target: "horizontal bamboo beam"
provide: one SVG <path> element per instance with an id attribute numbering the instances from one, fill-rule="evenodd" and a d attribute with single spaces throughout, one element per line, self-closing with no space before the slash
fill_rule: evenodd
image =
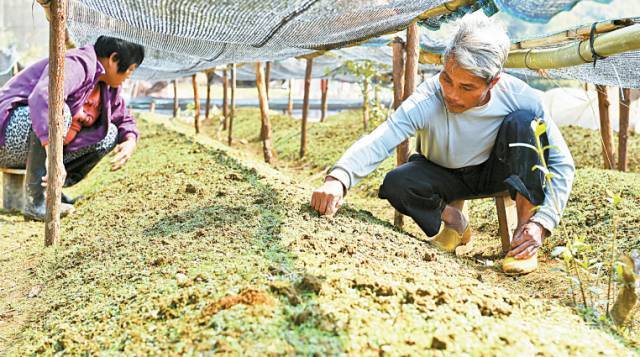
<path id="1" fill-rule="evenodd" d="M 511 50 L 505 66 L 507 68 L 551 69 L 567 67 L 593 62 L 594 59 L 590 48 L 590 44 L 588 39 L 554 48 L 534 49 Z M 610 56 L 626 52 L 640 49 L 640 24 L 636 24 L 598 35 L 594 40 L 594 49 L 596 53 L 602 56 Z M 425 64 L 433 64 L 437 65 L 442 64 L 442 55 L 428 51 L 422 50 L 420 56 L 420 63 Z"/>
<path id="2" fill-rule="evenodd" d="M 452 0 L 430 9 L 425 11 L 416 18 L 419 20 L 423 20 L 448 14 L 455 12 L 461 7 L 473 5 L 477 0 Z"/>
<path id="3" fill-rule="evenodd" d="M 530 48 L 543 47 L 571 41 L 588 39 L 590 36 L 592 25 L 590 24 L 574 29 L 566 30 L 559 32 L 540 38 L 524 40 L 512 44 L 511 49 L 513 50 Z M 595 34 L 600 34 L 610 32 L 634 24 L 634 20 L 627 18 L 600 22 L 596 24 Z"/>
<path id="4" fill-rule="evenodd" d="M 586 63 L 593 62 L 594 58 L 590 46 L 589 40 L 584 40 L 556 48 L 548 49 L 531 49 L 511 51 L 505 67 L 512 68 L 549 69 L 568 67 Z M 597 36 L 594 40 L 594 49 L 596 53 L 602 56 L 609 56 L 621 53 L 640 49 L 640 25 L 633 25 Z"/>

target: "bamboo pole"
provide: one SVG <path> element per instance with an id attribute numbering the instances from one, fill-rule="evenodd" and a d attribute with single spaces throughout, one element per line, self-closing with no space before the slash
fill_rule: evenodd
<path id="1" fill-rule="evenodd" d="M 173 90 L 174 94 L 173 111 L 173 117 L 176 118 L 178 117 L 179 111 L 179 103 L 177 87 L 177 80 L 173 80 Z"/>
<path id="2" fill-rule="evenodd" d="M 271 127 L 269 116 L 269 105 L 266 88 L 265 79 L 265 75 L 263 72 L 262 64 L 259 62 L 256 63 L 256 85 L 258 92 L 259 103 L 261 114 L 261 139 L 263 143 L 263 155 L 266 163 L 272 163 Z"/>
<path id="3" fill-rule="evenodd" d="M 410 97 L 413 93 L 417 85 L 419 50 L 419 41 L 420 35 L 418 25 L 414 21 L 407 29 L 407 42 L 405 47 L 406 56 L 404 70 L 404 87 L 402 93 L 403 101 Z M 409 143 L 406 139 L 398 148 L 397 164 L 399 165 L 403 164 L 408 160 L 409 148 Z M 394 218 L 394 223 L 399 223 L 398 227 L 402 227 L 402 220 L 396 221 Z M 396 218 L 399 214 L 397 212 Z"/>
<path id="4" fill-rule="evenodd" d="M 393 92 L 394 94 L 393 109 L 397 110 L 403 101 L 404 81 L 404 45 L 402 41 L 399 37 L 395 37 L 393 44 Z M 405 140 L 397 147 L 396 154 L 396 163 L 398 167 L 403 164 L 408 160 L 409 145 L 409 141 Z M 396 210 L 394 214 L 394 225 L 399 228 L 403 228 L 403 215 Z"/>
<path id="5" fill-rule="evenodd" d="M 461 7 L 472 5 L 477 1 L 475 0 L 452 0 L 440 5 L 425 11 L 416 18 L 419 20 L 424 20 L 435 17 L 444 15 L 449 14 L 456 11 Z"/>
<path id="6" fill-rule="evenodd" d="M 505 67 L 514 68 L 545 69 L 552 69 L 573 66 L 591 62 L 594 60 L 588 39 L 556 48 L 546 49 L 528 49 L 511 51 Z M 640 24 L 626 27 L 597 36 L 594 41 L 594 48 L 595 52 L 602 56 L 609 56 L 629 51 L 640 49 Z"/>
<path id="7" fill-rule="evenodd" d="M 210 71 L 205 72 L 207 79 L 207 84 L 205 110 L 205 120 L 207 120 L 210 118 L 211 98 L 211 84 L 213 77 L 215 73 L 215 69 L 213 69 Z"/>
<path id="8" fill-rule="evenodd" d="M 324 122 L 325 119 L 327 114 L 328 106 L 328 86 L 329 80 L 327 79 L 321 79 L 321 116 L 320 122 Z"/>
<path id="9" fill-rule="evenodd" d="M 199 126 L 200 110 L 200 99 L 199 101 L 197 82 L 196 74 L 193 74 L 192 77 L 193 94 L 194 98 L 194 112 L 195 110 L 194 118 L 194 122 L 195 134 L 199 134 L 200 130 Z"/>
<path id="10" fill-rule="evenodd" d="M 619 100 L 619 130 L 618 134 L 619 138 L 618 143 L 618 170 L 625 172 L 627 169 L 628 162 L 627 155 L 627 146 L 629 130 L 629 117 L 631 100 L 630 99 L 631 92 L 629 88 L 621 88 L 619 92 L 620 99 Z"/>
<path id="11" fill-rule="evenodd" d="M 228 136 L 228 145 L 231 146 L 232 144 L 232 133 L 233 123 L 235 116 L 235 106 L 236 102 L 235 98 L 236 84 L 236 67 L 235 63 L 231 65 L 231 91 L 230 95 L 231 105 L 229 117 Z"/>
<path id="12" fill-rule="evenodd" d="M 306 60 L 306 66 L 304 88 L 304 93 L 302 113 L 301 139 L 300 154 L 300 158 L 304 157 L 306 153 L 306 142 L 307 126 L 309 106 L 309 102 L 311 79 L 313 62 L 312 58 Z"/>
<path id="13" fill-rule="evenodd" d="M 365 77 L 364 79 L 363 86 L 363 108 L 362 106 L 363 114 L 363 123 L 364 131 L 368 131 L 369 117 L 369 79 Z"/>
<path id="14" fill-rule="evenodd" d="M 48 182 L 46 192 L 45 240 L 44 244 L 46 248 L 59 242 L 61 229 L 60 220 L 61 199 L 62 187 L 64 179 L 63 174 L 63 145 L 64 121 L 63 117 L 64 93 L 64 70 L 65 48 L 65 12 L 66 0 L 52 0 L 50 4 L 51 17 L 50 21 L 49 50 L 50 54 L 49 61 L 49 109 L 48 114 L 49 120 L 48 124 L 47 167 Z"/>
<path id="15" fill-rule="evenodd" d="M 290 78 L 288 81 L 288 99 L 287 114 L 290 118 L 292 117 L 293 107 L 293 96 L 292 85 L 292 81 Z"/>
<path id="16" fill-rule="evenodd" d="M 223 72 L 223 103 L 222 107 L 223 117 L 223 130 L 227 130 L 228 126 L 228 122 L 229 118 L 228 117 L 229 113 L 228 102 L 228 72 L 227 68 L 224 68 L 222 74 Z"/>
<path id="17" fill-rule="evenodd" d="M 270 77 L 271 71 L 271 62 L 269 61 L 267 61 L 265 67 L 265 81 L 266 95 L 266 99 L 268 100 L 270 99 L 269 92 Z"/>
<path id="18" fill-rule="evenodd" d="M 593 62 L 594 58 L 590 46 L 588 39 L 587 40 L 579 41 L 562 46 L 552 48 L 532 49 L 511 50 L 504 68 L 554 69 L 573 66 Z M 640 49 L 640 24 L 636 24 L 621 28 L 596 36 L 594 42 L 594 49 L 596 53 L 602 56 L 610 56 L 626 52 Z M 442 64 L 442 55 L 424 50 L 420 54 L 420 63 L 427 64 Z"/>
<path id="19" fill-rule="evenodd" d="M 549 46 L 569 41 L 580 40 L 584 40 L 589 38 L 591 33 L 592 23 L 578 28 L 561 31 L 541 38 L 523 40 L 512 44 L 511 49 L 514 50 Z M 633 19 L 620 19 L 616 20 L 610 20 L 596 23 L 595 34 L 600 34 L 613 31 L 633 24 Z"/>
<path id="20" fill-rule="evenodd" d="M 609 114 L 609 102 L 607 92 L 607 87 L 603 85 L 596 85 L 599 106 L 600 130 L 602 139 L 603 149 L 604 169 L 612 169 L 616 167 L 615 162 L 613 146 L 613 134 Z"/>

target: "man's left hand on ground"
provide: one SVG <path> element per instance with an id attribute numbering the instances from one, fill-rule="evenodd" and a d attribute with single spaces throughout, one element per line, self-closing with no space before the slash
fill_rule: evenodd
<path id="1" fill-rule="evenodd" d="M 517 259 L 527 259 L 535 255 L 538 249 L 542 244 L 545 232 L 543 227 L 537 223 L 529 221 L 517 230 L 512 241 L 510 250 L 506 257 L 513 257 Z"/>
<path id="2" fill-rule="evenodd" d="M 124 166 L 126 162 L 130 159 L 134 152 L 136 148 L 137 143 L 135 138 L 131 138 L 117 145 L 114 150 L 115 155 L 111 162 L 111 170 L 114 171 L 118 170 Z"/>

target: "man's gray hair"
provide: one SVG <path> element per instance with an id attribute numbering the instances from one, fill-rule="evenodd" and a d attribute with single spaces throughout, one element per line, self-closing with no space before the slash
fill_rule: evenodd
<path id="1" fill-rule="evenodd" d="M 511 43 L 504 27 L 492 21 L 482 13 L 476 13 L 476 14 L 464 16 L 458 23 L 458 30 L 451 39 L 444 53 L 444 60 L 454 59 L 457 64 L 467 71 L 474 75 L 486 79 L 488 83 L 495 78 L 501 71 L 507 59 Z"/>

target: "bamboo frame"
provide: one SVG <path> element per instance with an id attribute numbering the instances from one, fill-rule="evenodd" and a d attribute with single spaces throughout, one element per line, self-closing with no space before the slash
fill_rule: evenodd
<path id="1" fill-rule="evenodd" d="M 198 92 L 197 79 L 196 74 L 193 74 L 192 77 L 193 94 L 194 98 L 194 125 L 195 133 L 199 135 L 200 129 L 199 125 L 200 113 L 200 102 Z"/>
<path id="2" fill-rule="evenodd" d="M 393 43 L 393 90 L 394 94 L 393 109 L 397 110 L 400 106 L 404 98 L 403 94 L 404 90 L 404 76 L 405 72 L 404 63 L 404 44 L 400 38 L 396 38 Z M 399 166 L 403 164 L 407 161 L 409 148 L 409 141 L 405 139 L 396 149 L 396 166 Z M 399 228 L 403 228 L 403 216 L 397 209 L 394 214 L 394 225 Z"/>
<path id="3" fill-rule="evenodd" d="M 260 111 L 261 113 L 261 139 L 263 143 L 263 154 L 265 162 L 271 164 L 272 162 L 271 128 L 269 117 L 269 104 L 267 96 L 265 78 L 265 74 L 263 70 L 261 62 L 256 62 L 256 85 L 258 93 Z"/>
<path id="4" fill-rule="evenodd" d="M 588 39 L 553 48 L 511 50 L 505 66 L 507 68 L 528 68 L 533 70 L 542 69 L 551 69 L 567 67 L 593 62 L 594 60 Z M 640 49 L 640 24 L 635 24 L 609 31 L 595 37 L 594 44 L 594 49 L 597 54 L 605 57 Z M 420 53 L 420 63 L 442 65 L 442 55 L 424 50 Z M 609 28 L 603 24 L 603 31 Z M 529 42 L 526 46 L 530 46 L 533 42 Z"/>
<path id="5" fill-rule="evenodd" d="M 173 80 L 173 92 L 174 96 L 173 109 L 173 117 L 176 118 L 178 117 L 179 111 L 179 101 L 177 89 L 177 80 Z"/>
<path id="6" fill-rule="evenodd" d="M 223 123 L 223 130 L 227 130 L 228 126 L 229 115 L 228 94 L 228 71 L 226 67 L 225 67 L 222 72 L 223 76 L 223 101 L 222 105 Z"/>
<path id="7" fill-rule="evenodd" d="M 48 141 L 47 150 L 48 164 L 47 171 L 48 181 L 46 193 L 45 238 L 44 243 L 45 247 L 59 243 L 61 226 L 60 220 L 62 185 L 64 180 L 63 173 L 63 143 L 64 123 L 63 112 L 64 100 L 65 36 L 65 14 L 66 0 L 51 0 L 50 5 L 50 25 L 49 48 L 50 55 L 49 60 L 49 82 Z"/>
<path id="8" fill-rule="evenodd" d="M 585 63 L 593 62 L 594 59 L 588 39 L 578 42 L 556 48 L 548 49 L 531 49 L 511 51 L 505 66 L 511 68 L 548 69 L 560 68 L 584 64 Z M 632 25 L 597 36 L 594 40 L 594 51 L 602 56 L 610 56 L 629 51 L 640 49 L 640 25 Z"/>
<path id="9" fill-rule="evenodd" d="M 535 39 L 524 40 L 514 43 L 511 48 L 512 50 L 542 47 L 558 44 L 570 41 L 589 39 L 592 26 L 591 24 L 574 29 L 566 30 L 549 35 L 541 38 Z M 613 31 L 633 24 L 632 19 L 620 19 L 616 20 L 605 21 L 596 23 L 595 34 L 601 34 Z"/>
<path id="10" fill-rule="evenodd" d="M 205 112 L 205 120 L 209 120 L 210 116 L 211 102 L 211 86 L 213 77 L 215 74 L 215 68 L 213 68 L 213 69 L 205 71 L 206 77 L 207 88 L 206 91 Z"/>
<path id="11" fill-rule="evenodd" d="M 609 113 L 609 109 L 610 103 L 608 99 L 607 87 L 603 85 L 596 85 L 599 107 L 600 129 L 602 139 L 604 168 L 607 169 L 612 169 L 616 167 L 613 146 L 613 133 Z"/>
<path id="12" fill-rule="evenodd" d="M 324 122 L 325 121 L 328 109 L 328 88 L 329 80 L 327 79 L 321 79 L 321 115 L 320 122 Z"/>
<path id="13" fill-rule="evenodd" d="M 473 5 L 477 0 L 453 0 L 440 5 L 425 11 L 416 18 L 419 20 L 423 20 L 444 15 L 449 14 L 456 11 L 461 7 Z"/>
<path id="14" fill-rule="evenodd" d="M 627 146 L 629 131 L 629 119 L 631 99 L 630 98 L 631 92 L 629 88 L 620 88 L 619 93 L 619 111 L 618 154 L 618 170 L 624 172 L 627 170 L 628 161 L 627 156 Z"/>
<path id="15" fill-rule="evenodd" d="M 306 60 L 306 65 L 304 85 L 304 93 L 302 113 L 301 128 L 301 137 L 300 154 L 300 158 L 304 157 L 306 153 L 307 133 L 307 128 L 309 105 L 310 87 L 313 63 L 313 59 L 311 58 Z"/>
<path id="16" fill-rule="evenodd" d="M 269 61 L 267 61 L 265 65 L 265 73 L 264 77 L 266 94 L 266 99 L 269 100 L 270 100 L 269 89 L 270 78 L 271 72 L 271 62 Z"/>
<path id="17" fill-rule="evenodd" d="M 288 98 L 287 113 L 288 117 L 292 118 L 293 114 L 292 115 L 293 109 L 293 98 L 292 81 L 290 78 L 288 81 Z"/>
<path id="18" fill-rule="evenodd" d="M 228 136 L 228 145 L 231 146 L 232 144 L 232 133 L 233 123 L 235 116 L 236 102 L 235 98 L 236 94 L 236 64 L 230 64 L 231 80 L 231 89 L 230 94 L 231 106 L 229 115 Z"/>

